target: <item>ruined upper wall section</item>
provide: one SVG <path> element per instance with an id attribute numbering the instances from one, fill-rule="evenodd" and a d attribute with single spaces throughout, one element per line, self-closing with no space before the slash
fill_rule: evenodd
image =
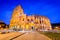
<path id="1" fill-rule="evenodd" d="M 12 17 L 21 16 L 19 15 L 24 14 L 23 11 L 22 7 L 19 5 L 14 9 L 12 16 Z"/>

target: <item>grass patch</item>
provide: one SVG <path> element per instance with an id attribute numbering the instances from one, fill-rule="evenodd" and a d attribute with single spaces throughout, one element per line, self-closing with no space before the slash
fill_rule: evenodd
<path id="1" fill-rule="evenodd" d="M 47 36 L 53 40 L 60 40 L 60 33 L 56 33 L 50 32 L 43 32 L 41 33 Z"/>

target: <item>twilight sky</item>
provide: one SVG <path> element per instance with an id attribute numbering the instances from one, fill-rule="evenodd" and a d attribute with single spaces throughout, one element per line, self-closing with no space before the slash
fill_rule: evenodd
<path id="1" fill-rule="evenodd" d="M 14 9 L 17 5 L 21 5 L 24 10 L 24 13 L 28 15 L 34 15 L 32 14 L 37 15 L 42 15 L 48 17 L 50 19 L 51 23 L 60 23 L 60 1 L 58 0 L 0 0 L 0 20 L 2 20 L 7 24 L 11 23 L 10 22 L 10 18 L 11 20 L 12 13 Z"/>

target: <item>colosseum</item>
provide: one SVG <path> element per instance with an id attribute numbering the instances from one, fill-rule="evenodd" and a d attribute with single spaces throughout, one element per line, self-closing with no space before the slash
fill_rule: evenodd
<path id="1" fill-rule="evenodd" d="M 51 26 L 50 22 L 48 18 L 44 16 L 32 15 L 28 16 L 25 14 L 24 13 L 22 8 L 19 4 L 19 6 L 17 6 L 14 10 L 11 18 L 9 27 L 12 28 L 16 28 L 22 30 L 33 30 L 37 29 L 44 30 L 51 30 Z"/>

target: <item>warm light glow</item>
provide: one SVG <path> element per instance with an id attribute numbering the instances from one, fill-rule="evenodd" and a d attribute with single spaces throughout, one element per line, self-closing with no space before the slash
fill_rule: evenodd
<path id="1" fill-rule="evenodd" d="M 31 27 L 34 27 L 35 29 L 40 27 L 42 28 L 40 29 L 45 28 L 45 30 L 50 29 L 51 31 L 51 25 L 49 19 L 43 16 L 33 16 L 35 15 L 31 16 L 26 16 L 28 15 L 24 14 L 23 10 L 20 5 L 18 6 L 14 9 L 12 17 L 10 23 L 10 27 L 12 27 L 16 25 L 16 27 L 24 29 L 31 29 Z M 43 27 L 42 25 L 43 23 Z M 19 24 L 19 25 L 18 26 L 18 24 Z"/>
<path id="2" fill-rule="evenodd" d="M 0 26 L 1 28 L 1 24 Z"/>

